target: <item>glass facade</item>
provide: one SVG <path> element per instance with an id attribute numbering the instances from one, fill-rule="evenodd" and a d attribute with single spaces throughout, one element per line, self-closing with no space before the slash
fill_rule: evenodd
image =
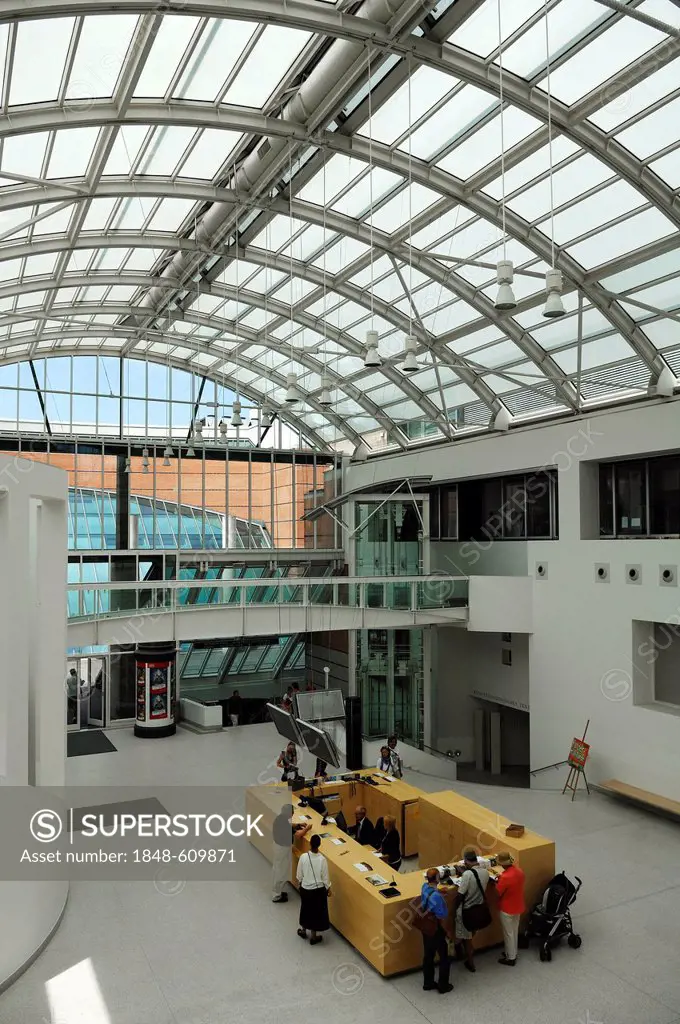
<path id="1" fill-rule="evenodd" d="M 424 637 L 422 629 L 391 630 L 377 629 L 357 631 L 357 647 L 356 670 L 358 691 L 362 696 L 363 730 L 365 736 L 385 738 L 395 732 L 402 739 L 417 746 L 423 743 L 423 691 Z"/>

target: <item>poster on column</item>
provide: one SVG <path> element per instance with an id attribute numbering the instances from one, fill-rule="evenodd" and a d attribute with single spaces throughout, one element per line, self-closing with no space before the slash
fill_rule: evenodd
<path id="1" fill-rule="evenodd" d="M 169 706 L 169 691 L 168 687 L 170 664 L 166 663 L 153 663 L 148 666 L 149 678 L 149 719 L 156 721 L 168 718 Z"/>
<path id="2" fill-rule="evenodd" d="M 146 698 L 147 676 L 147 669 L 143 666 L 137 666 L 136 693 L 136 717 L 138 721 L 145 721 L 146 715 Z"/>

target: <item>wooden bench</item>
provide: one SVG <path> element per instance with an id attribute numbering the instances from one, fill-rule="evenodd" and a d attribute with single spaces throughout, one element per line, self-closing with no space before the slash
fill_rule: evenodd
<path id="1" fill-rule="evenodd" d="M 611 779 L 600 783 L 595 787 L 604 793 L 619 797 L 649 808 L 654 811 L 680 819 L 680 802 L 630 785 L 615 779 Z"/>

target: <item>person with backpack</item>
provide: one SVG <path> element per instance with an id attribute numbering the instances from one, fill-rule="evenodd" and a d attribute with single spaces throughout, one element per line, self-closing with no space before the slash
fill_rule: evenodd
<path id="1" fill-rule="evenodd" d="M 437 888 L 441 876 L 436 868 L 431 868 L 427 871 L 426 880 L 421 891 L 419 924 L 423 940 L 423 990 L 436 990 L 442 995 L 452 991 L 453 987 L 449 980 L 450 968 L 450 960 L 448 944 L 453 938 L 446 902 Z M 435 958 L 439 956 L 439 975 L 435 984 Z"/>
<path id="2" fill-rule="evenodd" d="M 486 867 L 482 867 L 475 850 L 469 849 L 464 851 L 462 872 L 455 901 L 455 924 L 456 942 L 464 953 L 464 966 L 473 974 L 476 970 L 474 962 L 472 941 L 474 934 L 491 924 L 491 916 L 486 900 L 486 889 L 489 882 L 490 874 Z"/>

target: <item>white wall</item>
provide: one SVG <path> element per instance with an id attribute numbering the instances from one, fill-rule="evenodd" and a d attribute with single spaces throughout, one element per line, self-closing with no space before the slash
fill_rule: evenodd
<path id="1" fill-rule="evenodd" d="M 439 627 L 433 631 L 433 663 L 436 673 L 436 712 L 434 716 L 436 747 L 441 750 L 460 749 L 462 763 L 474 760 L 474 739 L 473 716 L 480 699 L 518 709 L 527 709 L 529 704 L 529 637 L 521 634 L 513 634 L 511 643 L 504 643 L 499 633 L 480 633 L 451 628 Z M 501 652 L 504 647 L 512 649 L 512 666 L 503 665 Z"/>
<path id="2" fill-rule="evenodd" d="M 26 460 L 1 457 L 0 464 L 0 647 L 3 660 L 0 685 L 0 782 L 13 786 L 41 785 L 62 786 L 65 780 L 66 694 L 65 690 L 67 531 L 66 522 L 67 476 L 63 471 Z M 68 882 L 0 882 L 2 925 L 0 932 L 0 990 L 32 962 L 59 923 L 68 895 Z"/>
<path id="3" fill-rule="evenodd" d="M 672 540 L 619 540 L 580 539 L 593 536 L 593 476 L 581 463 L 680 450 L 680 403 L 676 400 L 641 404 L 580 419 L 551 422 L 371 461 L 348 468 L 347 488 L 408 475 L 432 474 L 435 480 L 454 480 L 556 467 L 559 474 L 559 541 L 527 544 L 527 571 L 533 582 L 533 632 L 529 640 L 532 767 L 537 768 L 566 757 L 572 737 L 581 734 L 588 718 L 592 754 L 587 776 L 595 782 L 610 777 L 680 800 L 680 717 L 633 704 L 633 621 L 679 621 L 680 588 L 658 586 L 658 565 L 669 563 L 680 566 L 680 542 Z M 483 556 L 485 573 L 502 573 L 509 560 L 501 542 Z M 625 583 L 626 565 L 640 563 L 643 575 L 639 586 Z M 595 563 L 609 563 L 610 583 L 595 582 Z M 561 783 L 556 772 L 538 776 L 535 785 L 553 787 Z M 537 580 L 535 572 L 538 561 L 547 565 L 545 578 Z"/>

